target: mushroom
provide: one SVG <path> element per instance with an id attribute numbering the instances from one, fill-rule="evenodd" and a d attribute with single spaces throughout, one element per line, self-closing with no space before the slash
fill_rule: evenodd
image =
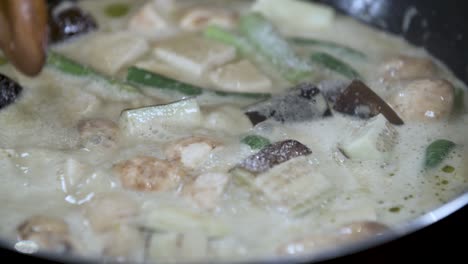
<path id="1" fill-rule="evenodd" d="M 379 71 L 384 81 L 388 81 L 403 80 L 421 78 L 426 78 L 434 75 L 435 71 L 435 67 L 431 60 L 427 58 L 421 58 L 402 55 L 392 58 L 386 61 L 379 67 Z"/>
<path id="2" fill-rule="evenodd" d="M 448 118 L 452 112 L 454 101 L 454 88 L 450 82 L 442 79 L 418 79 L 410 82 L 393 96 L 390 100 L 390 103 L 398 114 L 406 121 L 421 121 L 425 122 L 442 120 Z"/>

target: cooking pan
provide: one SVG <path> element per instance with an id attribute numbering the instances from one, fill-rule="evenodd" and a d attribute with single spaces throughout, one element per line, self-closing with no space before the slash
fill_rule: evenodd
<path id="1" fill-rule="evenodd" d="M 442 1 L 438 0 L 316 0 L 320 2 L 335 7 L 338 11 L 351 16 L 372 26 L 393 34 L 401 35 L 412 44 L 425 47 L 431 54 L 443 62 L 464 82 L 468 83 L 468 28 L 468 17 L 464 15 L 463 1 L 451 0 Z M 437 241 L 439 234 L 467 234 L 468 227 L 458 224 L 463 217 L 468 216 L 468 191 L 430 212 L 411 221 L 395 227 L 392 231 L 361 242 L 324 252 L 318 255 L 294 257 L 274 257 L 257 261 L 264 263 L 289 263 L 293 262 L 308 263 L 324 261 L 341 261 L 345 263 L 357 261 L 362 263 L 375 262 L 367 255 L 368 251 L 375 255 L 390 253 L 388 248 L 399 250 L 398 243 L 406 243 L 405 246 L 419 246 L 407 244 L 418 241 L 418 235 L 422 245 L 427 245 L 433 241 L 421 241 L 433 238 L 435 244 L 439 246 L 443 244 L 455 245 L 449 241 Z M 93 263 L 93 260 L 76 258 L 68 258 L 63 256 L 39 253 L 33 254 L 27 257 L 15 252 L 14 241 L 0 241 L 0 245 L 3 249 L 0 253 L 19 260 L 76 263 Z M 390 263 L 394 260 L 403 260 L 399 258 L 388 258 L 384 255 L 377 262 L 382 263 Z M 427 252 L 430 258 L 433 253 Z M 431 246 L 428 251 L 435 250 Z M 442 250 L 438 256 L 444 255 Z M 450 235 L 443 236 L 446 240 Z M 403 255 L 410 251 L 403 251 Z M 419 251 L 420 255 L 425 251 Z"/>

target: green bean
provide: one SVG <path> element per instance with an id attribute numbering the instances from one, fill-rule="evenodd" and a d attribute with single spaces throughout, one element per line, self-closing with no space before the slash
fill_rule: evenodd
<path id="1" fill-rule="evenodd" d="M 362 78 L 359 73 L 355 70 L 349 65 L 342 61 L 326 53 L 318 52 L 311 54 L 311 61 L 316 64 L 320 66 L 324 67 L 340 74 L 350 79 L 362 79 Z"/>

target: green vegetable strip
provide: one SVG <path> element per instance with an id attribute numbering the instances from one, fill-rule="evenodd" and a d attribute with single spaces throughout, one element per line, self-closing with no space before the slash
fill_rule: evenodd
<path id="1" fill-rule="evenodd" d="M 448 140 L 442 139 L 441 140 L 437 140 L 432 143 L 428 146 L 426 150 L 425 161 L 425 167 L 428 168 L 433 168 L 439 165 L 448 155 L 451 151 L 456 145 L 454 142 Z"/>
<path id="2" fill-rule="evenodd" d="M 0 66 L 4 65 L 8 63 L 8 60 L 4 57 L 0 56 Z"/>
<path id="3" fill-rule="evenodd" d="M 222 43 L 236 47 L 240 52 L 244 54 L 248 54 L 253 52 L 253 47 L 251 47 L 249 43 L 243 38 L 220 27 L 215 25 L 210 25 L 203 32 L 205 37 L 208 38 L 215 40 Z"/>
<path id="4" fill-rule="evenodd" d="M 162 89 L 170 90 L 179 92 L 186 95 L 199 95 L 206 91 L 212 92 L 217 95 L 222 96 L 236 96 L 255 99 L 260 99 L 269 98 L 271 94 L 255 93 L 242 93 L 232 92 L 214 91 L 206 89 L 163 76 L 159 74 L 152 72 L 133 66 L 128 69 L 127 76 L 127 81 L 133 83 L 152 87 Z"/>
<path id="5" fill-rule="evenodd" d="M 247 98 L 258 99 L 267 99 L 271 97 L 271 94 L 265 93 L 249 93 L 233 92 L 217 91 L 213 91 L 216 95 L 221 96 L 234 96 Z"/>
<path id="6" fill-rule="evenodd" d="M 294 44 L 305 45 L 315 46 L 322 47 L 346 53 L 353 56 L 361 58 L 365 58 L 368 56 L 367 55 L 360 51 L 354 49 L 334 42 L 322 40 L 314 39 L 296 38 L 292 38 L 291 40 Z"/>
<path id="7" fill-rule="evenodd" d="M 73 60 L 55 52 L 49 51 L 47 59 L 47 65 L 55 68 L 64 73 L 80 77 L 91 77 L 100 80 L 102 80 L 108 83 L 117 87 L 121 90 L 129 92 L 139 93 L 138 88 L 130 85 L 108 77 L 101 74 L 89 67 L 83 65 Z"/>
<path id="8" fill-rule="evenodd" d="M 268 139 L 261 136 L 255 135 L 251 135 L 244 137 L 241 141 L 241 142 L 250 146 L 250 148 L 255 150 L 257 149 L 261 149 L 270 144 L 271 143 Z"/>
<path id="9" fill-rule="evenodd" d="M 124 16 L 129 13 L 130 8 L 127 4 L 121 3 L 113 3 L 115 4 L 111 4 L 105 7 L 104 12 L 107 16 L 112 18 L 116 18 Z"/>
<path id="10" fill-rule="evenodd" d="M 52 52 L 49 51 L 47 62 L 48 65 L 52 66 L 65 73 L 77 76 L 88 76 L 94 74 L 94 71 L 89 68 L 74 61 L 62 55 Z"/>
<path id="11" fill-rule="evenodd" d="M 465 97 L 464 99 L 465 92 L 463 88 L 455 88 L 454 99 L 454 110 L 456 113 L 460 113 L 464 111 L 465 109 L 465 101 L 464 103 Z"/>
<path id="12" fill-rule="evenodd" d="M 327 68 L 340 74 L 350 79 L 362 79 L 362 78 L 359 73 L 350 66 L 347 64 L 326 53 L 317 52 L 317 53 L 312 54 L 310 58 L 312 62 L 320 66 Z"/>
<path id="13" fill-rule="evenodd" d="M 199 95 L 203 93 L 203 89 L 192 85 L 169 78 L 164 76 L 135 67 L 130 67 L 127 72 L 127 81 L 133 83 L 157 88 L 162 89 L 166 89 L 176 91 L 182 93 L 186 95 Z"/>
<path id="14" fill-rule="evenodd" d="M 279 33 L 270 22 L 267 21 L 262 15 L 255 13 L 251 13 L 241 17 L 240 24 L 240 31 L 253 46 L 274 65 L 287 80 L 294 82 L 298 82 L 312 72 L 312 67 L 306 62 L 297 57 L 293 50 L 288 43 Z"/>

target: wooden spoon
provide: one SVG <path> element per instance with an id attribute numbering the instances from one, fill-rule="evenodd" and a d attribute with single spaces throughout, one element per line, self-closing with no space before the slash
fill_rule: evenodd
<path id="1" fill-rule="evenodd" d="M 41 71 L 46 59 L 47 33 L 47 7 L 44 0 L 0 0 L 0 47 L 10 62 L 19 70 L 23 73 L 30 76 L 36 75 Z"/>

